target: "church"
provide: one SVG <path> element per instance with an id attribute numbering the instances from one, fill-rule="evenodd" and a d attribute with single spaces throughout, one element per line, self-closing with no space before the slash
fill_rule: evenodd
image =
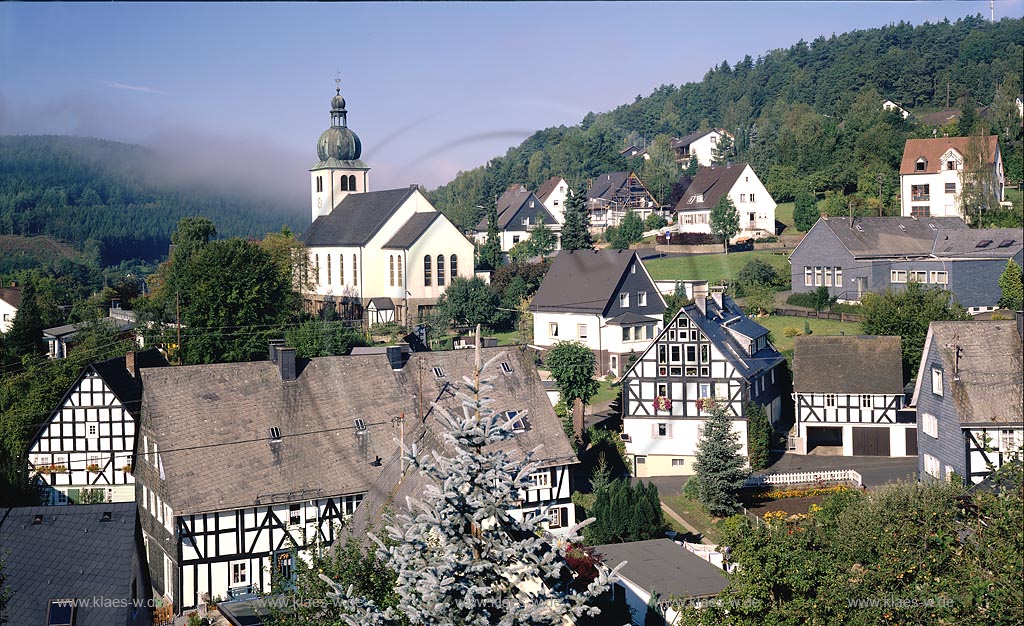
<path id="1" fill-rule="evenodd" d="M 308 311 L 318 314 L 331 307 L 344 319 L 360 319 L 366 326 L 394 321 L 403 324 L 415 323 L 434 304 L 454 277 L 474 277 L 474 245 L 446 217 L 436 210 L 416 185 L 397 189 L 370 191 L 369 168 L 361 159 L 361 141 L 347 125 L 346 103 L 338 87 L 331 103 L 331 126 L 321 134 L 317 146 L 319 161 L 310 171 L 312 224 L 300 237 L 308 249 L 309 274 L 303 300 Z"/>

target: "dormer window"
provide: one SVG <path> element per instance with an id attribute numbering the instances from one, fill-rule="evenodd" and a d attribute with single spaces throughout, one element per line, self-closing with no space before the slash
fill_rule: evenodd
<path id="1" fill-rule="evenodd" d="M 946 169 L 949 170 L 955 170 L 957 169 L 955 160 L 948 160 L 946 164 Z"/>
<path id="2" fill-rule="evenodd" d="M 915 172 L 925 172 L 927 169 L 927 160 L 922 157 L 916 161 L 915 166 Z"/>

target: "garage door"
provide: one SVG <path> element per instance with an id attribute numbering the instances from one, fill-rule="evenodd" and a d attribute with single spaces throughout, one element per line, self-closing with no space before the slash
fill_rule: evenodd
<path id="1" fill-rule="evenodd" d="M 853 427 L 853 454 L 856 456 L 890 456 L 889 431 L 887 428 L 875 428 Z"/>
<path id="2" fill-rule="evenodd" d="M 917 437 L 917 430 L 912 428 L 906 430 L 906 456 L 918 456 Z"/>

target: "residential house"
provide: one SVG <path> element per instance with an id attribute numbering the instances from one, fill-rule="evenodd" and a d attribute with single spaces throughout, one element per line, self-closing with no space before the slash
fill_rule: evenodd
<path id="1" fill-rule="evenodd" d="M 981 150 L 987 168 L 991 168 L 997 188 L 993 191 L 1000 202 L 1004 200 L 1005 175 L 997 136 L 993 135 L 983 139 L 967 137 L 944 137 L 928 139 L 907 139 L 900 167 L 901 191 L 901 216 L 922 218 L 935 217 L 960 217 L 969 221 L 975 216 L 964 214 L 960 205 L 963 180 L 964 160 L 970 150 Z M 971 142 L 978 144 L 972 149 Z"/>
<path id="2" fill-rule="evenodd" d="M 714 153 L 725 136 L 731 140 L 735 138 L 723 129 L 717 128 L 706 131 L 699 131 L 678 139 L 672 139 L 670 145 L 675 154 L 675 159 L 683 168 L 687 167 L 691 159 L 695 157 L 699 166 L 706 167 L 712 165 Z"/>
<path id="3" fill-rule="evenodd" d="M 553 176 L 543 183 L 538 189 L 536 193 L 537 198 L 540 200 L 559 224 L 564 224 L 565 218 L 565 205 L 572 193 L 566 180 L 559 176 Z"/>
<path id="4" fill-rule="evenodd" d="M 635 145 L 630 145 L 619 152 L 620 156 L 627 158 L 641 158 L 645 160 L 650 160 L 650 155 L 648 147 L 639 147 Z"/>
<path id="5" fill-rule="evenodd" d="M 625 369 L 628 359 L 646 349 L 662 327 L 665 302 L 639 257 L 631 250 L 607 250 L 562 251 L 555 258 L 530 305 L 533 316 L 533 346 L 546 350 L 561 341 L 577 341 L 594 351 L 597 358 L 597 375 L 610 374 L 617 375 Z"/>
<path id="6" fill-rule="evenodd" d="M 623 438 L 626 442 L 626 454 L 637 477 L 693 474 L 694 457 L 702 428 L 711 404 L 726 404 L 733 416 L 732 425 L 742 445 L 740 453 L 745 455 L 747 450 L 747 403 L 752 402 L 764 407 L 772 424 L 780 419 L 783 388 L 789 381 L 785 377 L 784 358 L 770 343 L 768 330 L 751 320 L 733 300 L 719 291 L 713 291 L 710 298 L 700 298 L 681 308 L 654 341 L 622 375 L 623 401 Z"/>
<path id="7" fill-rule="evenodd" d="M 0 287 L 0 334 L 8 332 L 13 324 L 14 319 L 21 304 L 21 288 L 12 282 L 11 287 L 7 288 Z"/>
<path id="8" fill-rule="evenodd" d="M 135 478 L 132 473 L 142 390 L 139 374 L 141 369 L 167 366 L 168 362 L 158 350 L 150 349 L 88 365 L 64 394 L 57 406 L 39 428 L 28 444 L 28 469 L 41 489 L 46 503 L 52 505 L 104 502 L 135 502 Z"/>
<path id="9" fill-rule="evenodd" d="M 904 288 L 908 282 L 913 281 L 950 290 L 972 314 L 995 309 L 1000 297 L 998 278 L 1011 258 L 1021 264 L 1024 244 L 1020 229 L 969 229 L 964 221 L 956 217 L 919 219 L 910 217 L 821 217 L 790 255 L 793 292 L 806 293 L 823 286 L 842 301 L 858 302 L 865 293 Z"/>
<path id="10" fill-rule="evenodd" d="M 317 144 L 318 162 L 310 171 L 313 222 L 300 237 L 308 249 L 310 286 L 303 294 L 306 310 L 315 314 L 330 306 L 344 317 L 371 323 L 364 312 L 374 298 L 391 299 L 396 322 L 409 324 L 434 305 L 453 277 L 474 277 L 474 246 L 448 219 L 434 208 L 415 184 L 403 189 L 369 191 L 369 167 L 360 160 L 361 144 L 358 137 L 348 128 L 345 100 L 339 93 L 331 101 L 331 126 L 321 136 Z M 373 305 L 379 311 L 379 302 Z"/>
<path id="11" fill-rule="evenodd" d="M 528 240 L 533 230 L 543 223 L 546 227 L 554 232 L 557 242 L 561 228 L 561 223 L 537 196 L 520 184 L 513 184 L 499 198 L 496 203 L 499 235 L 502 251 L 507 253 L 517 243 Z M 488 219 L 485 215 L 474 229 L 474 239 L 481 245 L 487 242 Z"/>
<path id="12" fill-rule="evenodd" d="M 591 231 L 602 232 L 609 226 L 618 226 L 629 211 L 636 212 L 643 221 L 653 212 L 661 210 L 656 200 L 633 171 L 621 171 L 601 174 L 593 180 L 587 194 L 587 207 L 589 214 Z"/>
<path id="13" fill-rule="evenodd" d="M 711 233 L 711 213 L 722 197 L 727 196 L 731 199 L 739 216 L 739 233 L 733 239 L 776 235 L 775 213 L 776 203 L 748 163 L 731 163 L 729 164 L 701 168 L 681 199 L 676 206 L 677 222 L 680 232 Z"/>
<path id="14" fill-rule="evenodd" d="M 4 563 L 6 603 L 0 615 L 8 625 L 101 625 L 142 626 L 153 624 L 151 599 L 135 502 L 68 507 L 25 507 L 0 509 L 0 550 Z"/>
<path id="15" fill-rule="evenodd" d="M 190 366 L 145 370 L 141 441 L 136 464 L 140 513 L 154 587 L 174 604 L 176 614 L 197 603 L 200 595 L 227 598 L 270 589 L 272 573 L 287 579 L 293 575 L 296 558 L 308 559 L 311 545 L 331 546 L 366 498 L 380 507 L 405 472 L 399 457 L 399 441 L 423 447 L 443 440 L 433 402 L 459 411 L 456 393 L 473 373 L 474 351 L 406 353 L 398 346 L 389 348 L 386 354 L 298 359 L 293 349 L 271 344 L 272 361 Z M 542 444 L 533 488 L 509 506 L 513 515 L 551 512 L 550 528 L 563 529 L 576 522 L 571 501 L 571 466 L 578 462 L 551 407 L 530 356 L 522 349 L 509 349 L 494 367 L 494 402 L 518 419 L 516 439 L 500 444 L 511 453 L 524 454 Z M 503 349 L 483 348 L 484 361 L 503 353 Z"/>
<path id="16" fill-rule="evenodd" d="M 599 545 L 593 548 L 594 553 L 601 560 L 603 568 L 608 571 L 625 562 L 611 590 L 613 604 L 624 605 L 630 614 L 632 624 L 652 624 L 648 609 L 656 606 L 662 620 L 656 623 L 676 624 L 683 606 L 699 606 L 720 594 L 729 582 L 723 571 L 669 539 L 663 538 L 635 542 Z"/>
<path id="17" fill-rule="evenodd" d="M 794 344 L 793 377 L 795 412 L 795 450 L 797 454 L 840 452 L 844 456 L 917 456 L 917 427 L 912 412 L 902 411 L 904 402 L 901 338 L 897 336 L 815 336 L 795 337 Z"/>
<path id="18" fill-rule="evenodd" d="M 926 337 L 912 402 L 918 414 L 918 468 L 920 477 L 951 480 L 954 474 L 968 484 L 979 484 L 993 471 L 1013 458 L 1021 459 L 1024 440 L 1022 346 L 1022 315 L 1019 311 L 1015 320 L 997 320 L 954 322 L 932 322 Z"/>
<path id="19" fill-rule="evenodd" d="M 77 341 L 79 332 L 93 324 L 103 324 L 112 329 L 119 335 L 126 337 L 131 336 L 135 328 L 136 319 L 134 311 L 111 307 L 108 316 L 104 318 L 49 328 L 43 330 L 43 341 L 46 346 L 48 356 L 53 359 L 59 359 L 66 358 L 69 352 Z"/>
<path id="20" fill-rule="evenodd" d="M 882 106 L 883 110 L 890 111 L 897 111 L 903 119 L 907 119 L 911 113 L 900 105 L 891 100 L 885 100 Z"/>

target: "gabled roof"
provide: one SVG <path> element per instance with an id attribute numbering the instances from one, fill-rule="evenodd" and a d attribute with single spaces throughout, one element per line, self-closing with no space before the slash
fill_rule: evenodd
<path id="1" fill-rule="evenodd" d="M 594 250 L 559 251 L 529 306 L 531 311 L 556 311 L 576 313 L 603 314 L 612 303 L 617 294 L 619 285 L 633 260 L 640 261 L 633 250 L 620 250 Z"/>
<path id="2" fill-rule="evenodd" d="M 696 141 L 710 134 L 715 133 L 725 136 L 730 136 L 732 135 L 722 129 L 716 128 L 704 131 L 698 131 L 677 139 L 672 139 L 669 146 L 674 149 L 677 148 L 689 146 Z"/>
<path id="3" fill-rule="evenodd" d="M 382 297 L 369 298 L 371 299 L 367 306 L 373 306 L 377 311 L 390 310 L 394 310 L 394 304 L 390 298 Z"/>
<path id="4" fill-rule="evenodd" d="M 112 326 L 116 332 L 120 333 L 133 329 L 135 325 L 134 321 L 120 317 L 106 317 L 97 319 L 54 327 L 43 330 L 44 338 L 62 338 L 66 341 L 70 340 L 82 329 L 92 324 L 100 323 Z"/>
<path id="5" fill-rule="evenodd" d="M 553 176 L 543 183 L 538 189 L 536 193 L 537 198 L 544 202 L 546 202 L 551 193 L 555 191 L 560 183 L 564 182 L 563 178 L 559 176 Z"/>
<path id="6" fill-rule="evenodd" d="M 917 406 L 920 392 L 931 393 L 931 373 L 925 370 L 927 355 L 937 353 L 942 363 L 944 381 L 950 389 L 951 400 L 961 424 L 1021 424 L 1024 420 L 1024 368 L 1022 364 L 1022 341 L 1015 320 L 986 320 L 982 321 L 931 322 L 926 340 L 922 360 L 919 368 L 913 403 Z"/>
<path id="7" fill-rule="evenodd" d="M 903 389 L 901 338 L 897 336 L 818 336 L 801 336 L 794 339 L 793 379 L 795 393 L 878 394 L 902 395 Z"/>
<path id="8" fill-rule="evenodd" d="M 519 211 L 531 201 L 535 203 L 534 209 L 538 209 L 546 215 L 545 221 L 548 226 L 558 223 L 537 196 L 520 185 L 516 185 L 505 192 L 497 201 L 498 230 L 504 230 L 512 223 Z M 488 220 L 486 214 L 477 225 L 476 230 L 482 232 L 487 230 Z"/>
<path id="9" fill-rule="evenodd" d="M 627 184 L 629 176 L 632 172 L 628 171 L 621 171 L 617 172 L 604 173 L 595 178 L 587 192 L 587 199 L 599 199 L 613 200 L 617 191 Z"/>
<path id="10" fill-rule="evenodd" d="M 186 514 L 241 508 L 272 501 L 289 501 L 367 492 L 379 482 L 388 460 L 396 455 L 398 430 L 391 420 L 404 414 L 408 444 L 419 427 L 416 416 L 421 405 L 429 424 L 430 401 L 452 402 L 451 385 L 462 385 L 462 375 L 470 375 L 473 359 L 472 350 L 412 353 L 402 369 L 394 372 L 385 354 L 299 359 L 295 381 L 282 381 L 276 363 L 260 362 L 190 366 L 144 370 L 143 429 L 157 442 L 166 480 L 162 485 L 167 501 L 177 514 Z M 542 388 L 534 366 L 525 355 L 512 360 L 512 373 L 497 373 L 495 400 L 513 409 L 526 406 L 532 413 L 531 429 L 507 445 L 524 452 L 542 443 L 546 446 L 537 458 L 551 463 L 564 462 L 573 454 Z M 282 442 L 270 443 L 269 429 L 280 427 Z M 357 434 L 355 419 L 362 419 L 366 434 Z M 217 445 L 215 462 L 210 462 L 210 445 Z M 499 349 L 483 349 L 485 357 L 493 356 Z"/>
<path id="11" fill-rule="evenodd" d="M 405 249 L 409 248 L 424 234 L 437 218 L 441 217 L 441 213 L 437 211 L 415 213 L 393 236 L 383 247 L 386 249 Z"/>
<path id="12" fill-rule="evenodd" d="M 935 256 L 945 258 L 951 257 L 964 258 L 1011 258 L 1019 254 L 1024 246 L 1024 232 L 1019 228 L 995 228 L 993 229 L 961 229 L 950 231 L 939 231 L 935 240 L 932 252 Z"/>
<path id="13" fill-rule="evenodd" d="M 963 157 L 968 151 L 972 137 L 943 137 L 923 139 L 907 139 L 900 167 L 900 175 L 921 174 L 935 174 L 940 172 L 945 168 L 945 164 L 941 160 L 948 150 L 954 149 Z M 994 135 L 987 137 L 985 141 L 990 165 L 994 163 L 998 147 L 998 137 Z M 924 171 L 916 171 L 916 164 L 921 157 L 927 161 Z M 940 189 L 933 192 L 938 193 Z"/>
<path id="14" fill-rule="evenodd" d="M 132 599 L 133 559 L 136 554 L 136 503 L 126 503 L 62 506 L 27 507 L 0 509 L 0 552 L 5 562 L 6 584 L 11 594 L 3 614 L 11 625 L 46 625 L 49 601 L 57 599 L 102 599 L 104 602 L 82 603 L 76 610 L 76 624 L 125 624 Z M 104 512 L 110 512 L 110 521 L 100 521 Z M 35 525 L 36 516 L 41 516 L 41 523 Z"/>
<path id="15" fill-rule="evenodd" d="M 11 287 L 9 288 L 0 288 L 0 299 L 6 302 L 15 308 L 19 308 L 21 303 L 21 287 Z"/>
<path id="16" fill-rule="evenodd" d="M 840 242 L 853 256 L 858 258 L 871 257 L 906 256 L 927 255 L 931 253 L 937 234 L 941 231 L 944 236 L 956 237 L 969 229 L 967 225 L 960 217 L 932 217 L 920 219 L 911 217 L 856 217 L 852 220 L 847 217 L 821 217 L 813 228 L 827 228 L 832 231 Z"/>
<path id="17" fill-rule="evenodd" d="M 302 235 L 301 240 L 308 246 L 362 246 L 369 242 L 372 238 L 388 220 L 417 190 L 413 187 L 372 192 L 348 194 L 329 214 L 318 217 Z"/>
<path id="18" fill-rule="evenodd" d="M 619 571 L 622 576 L 647 592 L 656 592 L 660 598 L 694 598 L 714 596 L 722 592 L 728 584 L 728 579 L 723 571 L 669 539 L 663 538 L 636 542 L 599 545 L 592 549 L 607 567 L 613 568 L 625 561 L 626 565 Z"/>
<path id="19" fill-rule="evenodd" d="M 138 419 L 142 390 L 141 380 L 138 375 L 138 369 L 147 368 L 169 367 L 169 363 L 160 351 L 155 348 L 134 353 L 136 373 L 129 372 L 125 355 L 93 364 L 87 368 L 95 371 L 104 381 L 130 413 Z"/>
<path id="20" fill-rule="evenodd" d="M 731 163 L 733 164 L 707 167 L 702 167 L 675 208 L 677 211 L 698 210 L 706 210 L 714 208 L 722 196 L 728 193 L 736 183 L 747 166 L 747 163 Z"/>
<path id="21" fill-rule="evenodd" d="M 959 119 L 962 115 L 962 111 L 958 108 L 950 108 L 916 116 L 922 124 L 930 126 L 942 126 L 952 121 Z"/>
<path id="22" fill-rule="evenodd" d="M 752 340 L 767 335 L 769 331 L 749 318 L 730 296 L 723 295 L 721 307 L 713 298 L 706 298 L 704 313 L 695 302 L 683 307 L 676 316 L 685 314 L 718 348 L 743 377 L 748 379 L 770 369 L 785 359 L 768 341 L 765 347 L 748 356 L 747 344 Z M 666 324 L 663 334 L 672 324 Z"/>
<path id="23" fill-rule="evenodd" d="M 494 410 L 526 412 L 525 429 L 510 440 L 495 444 L 495 449 L 501 450 L 516 458 L 521 458 L 538 446 L 543 446 L 533 456 L 541 468 L 574 463 L 578 460 L 553 409 L 533 361 L 532 353 L 523 347 L 503 347 L 499 348 L 481 348 L 481 363 L 496 359 L 483 373 L 493 387 L 485 395 L 493 400 Z M 413 353 L 401 374 L 408 394 L 415 393 L 417 382 L 422 380 L 425 420 L 412 419 L 416 412 L 406 413 L 406 446 L 416 445 L 426 455 L 436 451 L 450 456 L 454 452 L 442 436 L 446 430 L 429 405 L 433 400 L 453 413 L 461 414 L 461 400 L 454 394 L 465 387 L 464 378 L 474 378 L 475 349 Z M 428 479 L 418 472 L 410 471 L 402 478 L 397 450 L 394 446 L 379 479 L 364 498 L 349 527 L 357 537 L 377 525 L 383 512 L 383 506 L 389 502 L 392 509 L 406 506 L 406 496 L 420 498 Z M 437 379 L 432 368 L 440 368 L 445 377 Z M 509 372 L 500 366 L 507 363 Z"/>

